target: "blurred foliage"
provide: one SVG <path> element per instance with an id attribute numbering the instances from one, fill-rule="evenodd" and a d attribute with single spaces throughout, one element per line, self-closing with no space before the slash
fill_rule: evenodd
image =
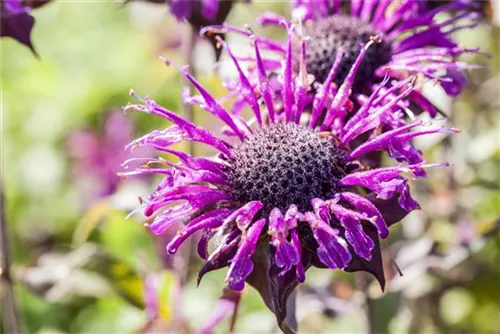
<path id="1" fill-rule="evenodd" d="M 34 12 L 37 21 L 33 37 L 40 59 L 13 40 L 2 39 L 2 174 L 5 184 L 7 214 L 17 299 L 19 303 L 23 333 L 117 333 L 138 332 L 148 324 L 144 302 L 145 276 L 160 272 L 164 280 L 157 296 L 161 305 L 160 318 L 178 331 L 194 330 L 205 324 L 223 288 L 224 270 L 210 273 L 197 289 L 193 274 L 200 264 L 190 258 L 186 245 L 181 250 L 188 255 L 181 267 L 190 266 L 187 277 L 180 277 L 175 270 L 161 270 L 163 258 L 158 256 L 159 242 L 143 226 L 143 217 L 124 218 L 138 203 L 129 201 L 152 190 L 152 182 L 135 183 L 126 179 L 116 194 L 88 205 L 70 172 L 72 162 L 65 150 L 65 141 L 69 133 L 80 128 L 100 129 L 104 111 L 119 108 L 132 100 L 127 93 L 132 87 L 141 95 L 150 95 L 169 110 L 181 111 L 182 81 L 178 73 L 156 58 L 162 53 L 182 65 L 185 61 L 179 44 L 189 28 L 173 21 L 165 7 L 139 3 L 123 6 L 107 1 L 83 2 L 56 1 Z M 430 93 L 455 126 L 464 132 L 452 138 L 423 142 L 430 161 L 449 160 L 455 165 L 453 169 L 431 172 L 426 184 L 415 184 L 423 210 L 410 215 L 390 240 L 392 253 L 410 281 L 399 283 L 390 267 L 387 274 L 395 277 L 384 294 L 370 285 L 369 295 L 376 332 L 409 333 L 500 333 L 500 239 L 498 231 L 500 212 L 500 170 L 499 29 L 485 24 L 479 29 L 461 34 L 460 38 L 466 46 L 480 46 L 493 56 L 489 59 L 478 55 L 467 60 L 487 64 L 488 68 L 470 73 L 471 83 L 463 96 L 453 103 L 439 91 Z M 365 331 L 363 320 L 363 300 L 351 274 L 311 269 L 306 286 L 300 289 L 298 314 L 303 333 L 361 333 Z M 236 332 L 255 333 L 277 331 L 274 319 L 253 289 L 246 289 L 240 307 Z M 256 2 L 251 6 L 238 5 L 228 19 L 238 26 L 248 22 L 256 28 L 255 17 L 266 9 L 286 13 L 286 2 Z M 201 43 L 196 46 L 195 65 L 200 80 L 218 96 L 224 95 L 220 79 L 213 75 L 214 66 L 207 62 L 208 45 Z M 133 114 L 137 135 L 169 125 L 164 121 L 149 115 Z M 216 129 L 211 117 L 195 111 L 195 118 Z M 226 332 L 229 323 L 227 319 L 217 328 L 220 333 Z M 279 30 L 267 29 L 265 34 L 282 35 Z M 238 45 L 242 40 L 230 35 L 229 39 Z"/>

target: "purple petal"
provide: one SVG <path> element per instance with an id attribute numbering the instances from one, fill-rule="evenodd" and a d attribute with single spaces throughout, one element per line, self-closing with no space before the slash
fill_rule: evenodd
<path id="1" fill-rule="evenodd" d="M 246 278 L 249 276 L 253 268 L 253 264 L 251 260 L 252 255 L 254 254 L 263 228 L 266 223 L 266 219 L 260 219 L 250 227 L 247 234 L 243 237 L 242 242 L 236 254 L 233 258 L 226 278 L 229 288 L 236 291 L 241 291 L 244 287 Z"/>
<path id="2" fill-rule="evenodd" d="M 237 60 L 228 44 L 219 40 L 227 51 L 235 66 L 239 76 L 239 83 L 238 87 L 241 94 L 245 99 L 252 109 L 259 125 L 262 126 L 262 120 L 260 110 L 254 90 L 249 81 L 247 77 L 243 72 L 238 61 Z"/>
<path id="3" fill-rule="evenodd" d="M 218 227 L 222 225 L 223 221 L 232 211 L 227 209 L 222 209 L 218 210 L 211 211 L 201 215 L 195 219 L 191 221 L 181 230 L 178 233 L 169 243 L 166 248 L 168 253 L 175 254 L 180 245 L 195 232 L 202 229 L 213 229 Z"/>
<path id="4" fill-rule="evenodd" d="M 237 226 L 242 230 L 246 230 L 248 226 L 252 223 L 252 221 L 256 214 L 260 211 L 263 206 L 262 202 L 256 201 L 251 201 L 246 204 L 240 208 L 236 210 L 226 219 L 226 223 L 236 221 Z"/>
<path id="5" fill-rule="evenodd" d="M 304 218 L 310 225 L 313 231 L 314 236 L 319 245 L 317 252 L 320 261 L 332 269 L 342 269 L 346 267 L 351 260 L 352 257 L 348 249 L 347 243 L 340 237 L 338 231 L 333 229 L 318 217 L 311 212 L 306 213 Z"/>
<path id="6" fill-rule="evenodd" d="M 208 20 L 213 20 L 216 16 L 218 12 L 219 8 L 219 1 L 217 0 L 202 0 L 202 6 L 203 16 Z"/>
<path id="7" fill-rule="evenodd" d="M 181 0 L 171 0 L 170 3 L 170 11 L 174 16 L 177 20 L 181 21 L 185 19 L 190 17 L 191 11 L 191 5 L 192 5 L 191 1 Z"/>
<path id="8" fill-rule="evenodd" d="M 216 232 L 216 230 L 214 229 L 205 229 L 203 232 L 197 245 L 197 250 L 200 257 L 205 260 L 209 257 L 208 251 L 208 244 L 211 239 L 212 239 Z"/>
<path id="9" fill-rule="evenodd" d="M 240 120 L 234 117 L 225 110 L 210 93 L 208 93 L 200 83 L 188 72 L 186 68 L 180 68 L 176 67 L 191 83 L 200 93 L 204 100 L 205 104 L 201 106 L 201 107 L 214 115 L 227 124 L 236 135 L 242 140 L 251 132 L 246 125 Z M 168 65 L 173 64 L 170 60 L 165 59 L 165 61 Z"/>
<path id="10" fill-rule="evenodd" d="M 344 192 L 339 194 L 340 199 L 348 203 L 357 209 L 361 212 L 366 214 L 370 218 L 370 222 L 377 228 L 378 232 L 382 238 L 387 238 L 389 234 L 389 230 L 382 215 L 376 207 L 370 201 L 363 197 L 354 193 Z"/>
<path id="11" fill-rule="evenodd" d="M 448 95 L 453 96 L 458 96 L 467 83 L 467 78 L 462 72 L 457 69 L 449 69 L 444 77 L 452 80 L 449 81 L 441 81 L 441 85 Z"/>
<path id="12" fill-rule="evenodd" d="M 334 119 L 335 115 L 346 103 L 350 96 L 352 87 L 354 83 L 354 79 L 367 51 L 375 42 L 371 40 L 364 45 L 351 68 L 348 73 L 344 81 L 336 93 L 335 97 L 330 107 L 329 107 L 321 128 L 323 130 L 327 130 L 331 125 Z"/>
<path id="13" fill-rule="evenodd" d="M 280 26 L 282 22 L 287 22 L 286 18 L 273 12 L 265 12 L 257 18 L 257 21 L 260 25 L 265 26 L 269 25 Z"/>
<path id="14" fill-rule="evenodd" d="M 184 203 L 167 209 L 160 214 L 154 218 L 153 222 L 148 226 L 153 233 L 157 235 L 163 234 L 166 230 L 176 223 L 183 220 L 187 218 L 199 210 L 199 208 L 188 203 Z"/>
<path id="15" fill-rule="evenodd" d="M 171 138 L 168 140 L 164 142 L 163 146 L 169 146 L 182 140 L 195 141 L 209 145 L 217 149 L 229 157 L 231 156 L 230 150 L 224 142 L 213 135 L 208 131 L 199 127 L 177 115 L 173 112 L 162 107 L 154 101 L 146 97 L 144 102 L 148 112 L 165 118 L 174 123 L 178 127 L 172 127 L 162 131 L 155 131 L 142 138 L 147 139 L 153 139 L 159 136 L 161 137 L 156 139 L 162 139 L 162 136 L 168 136 L 163 140 Z M 159 141 L 158 145 L 162 145 L 162 141 Z"/>
<path id="16" fill-rule="evenodd" d="M 400 196 L 398 202 L 402 208 L 409 212 L 420 208 L 419 204 L 412 197 L 410 193 L 408 182 L 408 180 L 405 180 L 402 185 L 400 189 Z"/>
<path id="17" fill-rule="evenodd" d="M 292 108 L 294 100 L 292 89 L 293 82 L 292 79 L 292 46 L 291 35 L 290 33 L 288 39 L 287 37 L 286 55 L 284 68 L 283 81 L 282 99 L 283 99 L 285 113 L 286 117 L 286 121 L 291 121 L 293 118 L 293 112 Z M 287 30 L 291 30 L 288 27 Z"/>
<path id="18" fill-rule="evenodd" d="M 7 0 L 0 3 L 0 13 L 1 17 L 0 24 L 0 37 L 11 37 L 30 48 L 35 55 L 36 55 L 31 39 L 31 32 L 35 22 L 35 19 L 29 13 L 27 9 L 22 7 L 21 1 L 15 0 Z"/>
<path id="19" fill-rule="evenodd" d="M 332 210 L 339 220 L 341 224 L 345 229 L 345 235 L 347 240 L 353 248 L 356 254 L 363 258 L 367 260 L 371 260 L 371 252 L 374 246 L 373 240 L 368 237 L 364 232 L 360 221 L 360 217 L 358 216 L 352 211 L 344 208 L 339 205 L 332 205 Z"/>
<path id="20" fill-rule="evenodd" d="M 194 207 L 200 208 L 210 203 L 231 199 L 231 196 L 224 192 L 223 191 L 213 190 L 209 188 L 201 186 L 189 186 L 182 186 L 176 187 L 158 195 L 156 193 L 154 197 L 150 198 L 149 202 L 143 211 L 146 216 L 151 216 L 154 212 L 168 204 L 177 201 L 184 200 L 190 203 Z"/>
<path id="21" fill-rule="evenodd" d="M 235 255 L 238 250 L 240 241 L 241 239 L 240 235 L 231 238 L 232 235 L 228 235 L 223 238 L 221 244 L 217 248 L 209 257 L 198 273 L 197 282 L 198 286 L 200 284 L 201 280 L 205 274 L 211 271 L 216 270 L 229 265 L 231 260 Z"/>
<path id="22" fill-rule="evenodd" d="M 299 261 L 299 255 L 295 247 L 287 239 L 290 228 L 287 224 L 287 222 L 284 218 L 279 209 L 276 208 L 271 211 L 269 219 L 269 228 L 268 232 L 271 236 L 270 242 L 276 249 L 276 263 L 279 268 L 282 268 L 280 275 L 282 275 L 292 268 L 293 265 L 297 265 Z"/>
<path id="23" fill-rule="evenodd" d="M 254 44 L 256 59 L 259 81 L 259 89 L 262 95 L 263 95 L 263 99 L 268 111 L 268 113 L 271 123 L 275 122 L 274 104 L 272 99 L 268 82 L 268 78 L 263 61 L 261 57 L 260 52 L 257 41 L 255 41 Z"/>
<path id="24" fill-rule="evenodd" d="M 305 270 L 302 261 L 303 256 L 302 255 L 302 248 L 298 233 L 295 229 L 291 231 L 292 238 L 292 242 L 295 248 L 297 253 L 300 260 L 298 262 L 296 266 L 296 277 L 297 281 L 301 283 L 305 281 Z"/>

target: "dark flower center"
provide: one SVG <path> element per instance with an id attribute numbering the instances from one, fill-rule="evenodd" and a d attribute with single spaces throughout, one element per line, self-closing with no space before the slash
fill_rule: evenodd
<path id="1" fill-rule="evenodd" d="M 323 137 L 316 134 L 309 128 L 291 123 L 279 123 L 271 125 L 256 132 L 232 150 L 233 156 L 228 174 L 231 187 L 230 192 L 237 204 L 241 205 L 254 200 L 260 201 L 265 205 L 261 214 L 266 215 L 274 208 L 278 208 L 284 213 L 292 203 L 297 205 L 300 210 L 311 210 L 311 200 L 315 198 L 327 199 L 332 197 L 339 190 L 337 183 L 345 174 L 345 152 L 336 147 L 331 137 Z"/>
<path id="2" fill-rule="evenodd" d="M 360 19 L 353 17 L 340 15 L 336 15 L 314 21 L 307 21 L 304 26 L 305 37 L 309 35 L 310 39 L 307 43 L 306 56 L 306 66 L 308 73 L 314 75 L 316 81 L 323 83 L 326 79 L 331 69 L 338 51 L 344 45 L 345 51 L 339 69 L 334 81 L 338 85 L 342 84 L 360 52 L 361 46 L 366 44 L 371 37 L 378 36 L 382 37 L 382 41 L 372 46 L 368 49 L 355 78 L 355 86 L 359 86 L 362 83 L 369 83 L 373 81 L 372 77 L 376 69 L 382 65 L 386 64 L 391 58 L 391 45 L 384 40 L 382 34 L 367 23 L 362 22 Z M 296 40 L 294 48 L 297 52 L 300 48 L 300 44 Z"/>

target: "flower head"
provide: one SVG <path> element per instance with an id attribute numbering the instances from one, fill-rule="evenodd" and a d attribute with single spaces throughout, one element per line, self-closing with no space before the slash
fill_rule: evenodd
<path id="1" fill-rule="evenodd" d="M 261 42 L 254 37 L 255 65 L 259 79 L 254 83 L 242 69 L 241 64 L 228 45 L 220 41 L 232 59 L 239 76 L 238 81 L 230 86 L 232 93 L 242 96 L 254 114 L 254 119 L 246 121 L 239 112 L 226 110 L 185 68 L 178 68 L 202 95 L 184 97 L 186 103 L 196 104 L 221 120 L 231 141 L 222 139 L 159 105 L 149 98 L 142 98 L 131 92 L 142 104 L 126 106 L 126 110 L 138 110 L 166 118 L 174 124 L 170 128 L 155 131 L 135 141 L 133 146 L 144 145 L 178 157 L 180 162 L 176 163 L 160 158 L 129 172 L 130 175 L 145 174 L 162 174 L 165 178 L 144 203 L 145 216 L 155 216 L 149 227 L 154 234 L 161 234 L 182 219 L 187 223 L 167 246 L 167 251 L 173 255 L 184 241 L 198 231 L 202 232 L 198 247 L 199 255 L 206 261 L 199 273 L 200 280 L 207 272 L 229 266 L 226 280 L 230 289 L 241 291 L 247 282 L 265 278 L 274 282 L 269 287 L 272 302 L 266 301 L 280 318 L 283 314 L 283 303 L 298 283 L 305 281 L 305 271 L 311 266 L 351 271 L 364 270 L 371 272 L 384 284 L 378 236 L 385 238 L 389 235 L 389 225 L 397 222 L 406 213 L 418 208 L 418 203 L 411 197 L 407 175 L 413 178 L 425 177 L 424 169 L 433 165 L 426 165 L 419 151 L 411 145 L 412 138 L 433 133 L 453 133 L 457 130 L 431 126 L 421 121 L 380 131 L 391 119 L 394 107 L 414 90 L 415 80 L 401 81 L 382 93 L 383 84 L 353 113 L 351 109 L 350 94 L 361 62 L 374 42 L 370 41 L 364 45 L 342 84 L 338 88 L 331 84 L 338 73 L 343 54 L 338 54 L 324 85 L 314 93 L 314 111 L 305 113 L 308 97 L 304 76 L 293 75 L 294 54 L 291 37 L 287 43 L 285 61 L 277 70 L 281 76 L 270 77 L 260 53 Z M 182 140 L 206 144 L 219 152 L 215 157 L 196 157 L 171 147 Z M 400 163 L 391 167 L 370 169 L 363 159 L 375 151 L 384 151 Z M 300 52 L 298 63 L 304 64 L 306 53 Z M 214 250 L 208 251 L 208 245 L 211 239 L 215 239 Z M 325 111 L 321 118 L 315 109 Z M 395 97 L 385 101 L 392 92 Z"/>
<path id="2" fill-rule="evenodd" d="M 31 40 L 31 31 L 34 25 L 35 21 L 29 12 L 29 7 L 24 7 L 21 0 L 5 0 L 0 3 L 0 37 L 8 36 L 13 38 L 30 48 L 34 53 L 34 49 Z"/>
<path id="3" fill-rule="evenodd" d="M 352 99 L 356 102 L 369 95 L 378 88 L 386 76 L 396 81 L 402 81 L 414 75 L 433 80 L 439 83 L 449 96 L 457 96 L 466 84 L 465 70 L 477 67 L 458 60 L 459 56 L 465 53 L 478 52 L 478 49 L 466 49 L 459 46 L 453 39 L 453 35 L 456 31 L 473 27 L 479 23 L 480 15 L 474 11 L 472 2 L 467 0 L 453 1 L 432 9 L 426 1 L 416 0 L 394 1 L 361 1 L 321 0 L 317 1 L 293 0 L 292 21 L 272 13 L 264 14 L 259 20 L 262 25 L 272 25 L 289 26 L 295 22 L 299 22 L 300 28 L 293 32 L 292 49 L 299 55 L 305 36 L 306 49 L 305 64 L 307 71 L 314 78 L 313 83 L 324 84 L 338 54 L 343 54 L 332 82 L 339 86 L 345 79 L 365 44 L 374 39 L 378 42 L 367 51 L 358 69 L 353 88 Z M 414 90 L 402 103 L 415 105 L 435 116 L 437 110 L 418 90 Z M 286 55 L 286 47 L 278 42 L 262 37 L 262 46 L 281 54 Z M 222 31 L 234 31 L 247 34 L 247 32 L 222 25 L 211 29 Z M 453 18 L 439 18 L 440 13 L 454 11 Z M 300 70 L 300 65 L 296 61 L 293 68 L 297 74 Z M 393 83 L 389 82 L 384 89 L 388 89 Z"/>

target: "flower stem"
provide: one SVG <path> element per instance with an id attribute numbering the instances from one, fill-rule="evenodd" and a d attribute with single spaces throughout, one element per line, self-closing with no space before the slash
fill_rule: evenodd
<path id="1" fill-rule="evenodd" d="M 10 262 L 7 231 L 7 226 L 4 202 L 3 182 L 0 178 L 0 247 L 1 251 L 0 255 L 1 259 L 1 267 L 0 269 L 2 293 L 3 297 L 2 302 L 2 321 L 4 325 L 4 333 L 14 333 L 12 334 L 20 333 L 18 310 L 17 310 L 13 287 L 13 282 L 10 270 Z"/>
<path id="2" fill-rule="evenodd" d="M 375 333 L 375 328 L 373 306 L 373 302 L 369 295 L 368 289 L 371 281 L 371 278 L 365 273 L 359 272 L 361 273 L 356 273 L 355 280 L 356 280 L 356 284 L 363 296 L 363 310 L 365 317 L 365 329 L 366 327 L 365 333 L 370 334 Z"/>
<path id="3" fill-rule="evenodd" d="M 192 75 L 196 78 L 196 74 L 194 66 L 195 54 L 194 50 L 196 41 L 198 34 L 197 30 L 190 25 L 189 26 L 189 30 L 183 49 L 183 57 L 186 61 Z M 190 122 L 194 123 L 194 115 L 193 106 L 189 104 L 183 104 L 183 112 L 186 119 Z M 187 149 L 189 154 L 194 155 L 195 153 L 195 145 L 193 141 L 187 141 L 188 148 Z M 192 87 L 188 80 L 184 79 L 184 84 Z"/>

